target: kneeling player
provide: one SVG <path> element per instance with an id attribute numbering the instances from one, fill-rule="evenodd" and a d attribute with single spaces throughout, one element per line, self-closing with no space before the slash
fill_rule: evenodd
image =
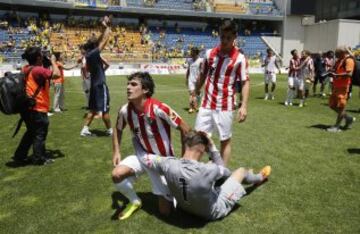
<path id="1" fill-rule="evenodd" d="M 165 176 L 169 188 L 172 194 L 176 199 L 178 206 L 188 212 L 208 220 L 214 220 L 222 218 L 228 215 L 235 205 L 246 193 L 241 183 L 244 182 L 250 184 L 260 184 L 266 180 L 272 171 L 270 166 L 264 167 L 257 175 L 250 170 L 243 168 L 239 168 L 232 173 L 224 166 L 221 156 L 212 142 L 205 133 L 192 131 L 185 136 L 184 144 L 186 148 L 183 158 L 177 159 L 174 157 L 162 157 L 149 154 L 142 158 L 143 163 L 156 170 Z M 199 162 L 206 150 L 214 163 L 206 163 Z M 228 177 L 224 183 L 218 188 L 215 187 L 215 182 L 224 177 Z"/>
<path id="2" fill-rule="evenodd" d="M 171 136 L 170 127 L 178 129 L 181 133 L 181 137 L 189 131 L 188 125 L 181 119 L 179 115 L 168 106 L 161 102 L 150 97 L 154 92 L 154 83 L 149 73 L 137 72 L 128 77 L 127 93 L 128 103 L 122 106 L 118 114 L 117 124 L 114 129 L 113 140 L 113 163 L 115 167 L 112 172 L 112 178 L 117 190 L 121 192 L 130 202 L 124 210 L 120 214 L 119 219 L 123 220 L 131 216 L 137 210 L 141 207 L 141 201 L 133 189 L 132 183 L 137 177 L 146 172 L 149 176 L 152 184 L 152 189 L 154 194 L 159 196 L 159 209 L 161 214 L 169 214 L 171 206 L 168 201 L 172 201 L 164 178 L 161 178 L 158 172 L 149 169 L 146 164 L 141 163 L 141 159 L 147 154 L 155 154 L 163 156 L 174 156 L 171 140 Z M 128 123 L 133 136 L 133 142 L 135 150 L 135 155 L 129 156 L 124 159 L 121 158 L 120 147 L 123 130 Z"/>

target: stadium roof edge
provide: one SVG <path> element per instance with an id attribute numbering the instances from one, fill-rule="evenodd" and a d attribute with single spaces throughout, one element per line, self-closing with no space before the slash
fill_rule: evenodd
<path id="1" fill-rule="evenodd" d="M 14 0 L 0 0 L 0 6 L 6 6 L 10 8 L 17 7 L 19 11 L 34 11 L 42 9 L 56 11 L 58 10 L 64 12 L 68 11 L 75 12 L 73 11 L 86 13 L 88 12 L 92 14 L 96 12 L 100 15 L 104 15 L 104 12 L 117 15 L 122 14 L 126 17 L 137 17 L 136 14 L 141 14 L 141 16 L 155 16 L 153 15 L 164 17 L 175 17 L 177 16 L 190 19 L 199 18 L 205 19 L 226 18 L 252 20 L 277 21 L 283 21 L 283 16 L 255 15 L 246 15 L 227 13 L 219 13 L 196 11 L 186 11 L 167 9 L 161 9 L 143 8 L 131 7 L 121 8 L 114 10 L 105 9 L 99 8 L 86 8 L 74 7 L 73 3 L 61 2 L 38 1 Z M 35 10 L 34 7 L 38 7 Z"/>

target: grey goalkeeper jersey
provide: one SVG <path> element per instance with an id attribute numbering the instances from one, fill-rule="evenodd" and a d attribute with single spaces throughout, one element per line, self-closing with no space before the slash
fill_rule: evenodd
<path id="1" fill-rule="evenodd" d="M 230 172 L 227 168 L 213 163 L 207 163 L 207 164 L 193 160 L 179 159 L 172 157 L 163 157 L 152 155 L 148 155 L 145 163 L 150 167 L 152 167 L 165 176 L 169 188 L 172 194 L 176 199 L 179 206 L 190 213 L 206 218 L 210 218 L 213 211 L 213 206 L 218 198 L 218 193 L 215 188 L 214 185 L 217 180 L 225 176 L 229 176 Z"/>

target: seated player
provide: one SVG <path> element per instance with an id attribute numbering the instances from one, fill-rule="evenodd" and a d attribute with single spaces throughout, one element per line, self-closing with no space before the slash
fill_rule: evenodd
<path id="1" fill-rule="evenodd" d="M 251 169 L 239 168 L 231 173 L 229 169 L 225 168 L 223 161 L 218 151 L 213 143 L 204 132 L 191 131 L 185 136 L 184 143 L 186 148 L 183 158 L 179 159 L 172 157 L 162 157 L 152 154 L 148 154 L 142 158 L 144 164 L 148 165 L 148 167 L 156 170 L 165 176 L 169 188 L 171 193 L 175 198 L 179 207 L 188 212 L 208 220 L 214 220 L 222 218 L 228 215 L 236 204 L 246 193 L 244 188 L 241 183 L 245 183 L 259 185 L 267 179 L 271 172 L 271 166 L 265 166 L 258 174 L 254 174 Z M 207 163 L 199 162 L 206 151 L 208 152 L 213 163 Z M 224 183 L 219 187 L 215 187 L 215 182 L 224 177 L 228 177 Z"/>

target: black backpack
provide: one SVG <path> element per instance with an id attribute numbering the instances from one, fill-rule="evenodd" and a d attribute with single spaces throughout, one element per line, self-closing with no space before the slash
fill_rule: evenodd
<path id="1" fill-rule="evenodd" d="M 34 94 L 30 98 L 26 93 L 26 82 L 27 76 L 31 71 L 34 67 L 30 67 L 27 75 L 22 72 L 15 74 L 9 73 L 4 77 L 0 79 L 0 111 L 7 115 L 18 114 L 27 110 L 30 108 L 34 107 L 36 103 L 35 99 L 41 89 L 45 85 L 39 84 Z M 16 135 L 20 128 L 23 121 L 21 117 L 16 127 L 13 137 Z"/>
<path id="2" fill-rule="evenodd" d="M 26 75 L 22 72 L 15 74 L 11 73 L 4 77 L 0 79 L 0 111 L 7 115 L 16 114 L 20 113 L 36 105 L 35 99 L 38 94 L 43 86 L 44 85 L 39 85 L 32 97 L 27 96 L 26 91 L 26 76 L 31 73 L 32 67 L 31 67 Z"/>
<path id="3" fill-rule="evenodd" d="M 25 74 L 21 72 L 17 74 L 11 74 L 11 73 L 0 79 L 0 111 L 7 115 L 20 113 L 23 109 L 27 98 L 25 90 Z"/>
<path id="4" fill-rule="evenodd" d="M 354 65 L 354 70 L 352 76 L 352 85 L 356 86 L 360 86 L 360 61 L 355 59 L 353 59 L 354 61 L 355 67 Z"/>

